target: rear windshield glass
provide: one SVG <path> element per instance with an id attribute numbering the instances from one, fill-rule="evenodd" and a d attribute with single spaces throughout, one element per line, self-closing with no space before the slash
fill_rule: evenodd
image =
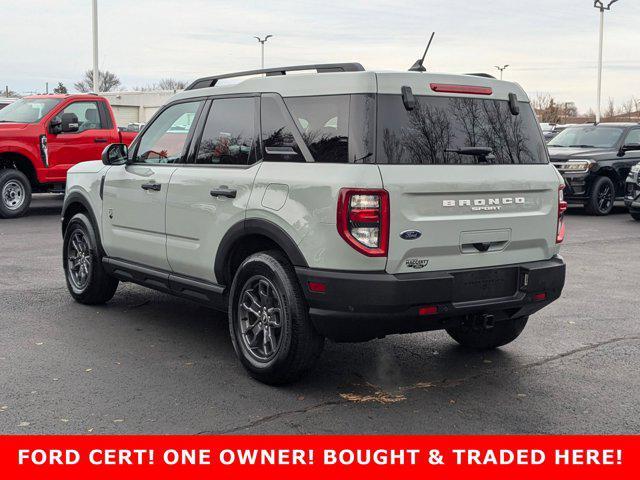
<path id="1" fill-rule="evenodd" d="M 415 108 L 409 111 L 405 108 L 401 95 L 378 95 L 377 163 L 446 165 L 453 164 L 540 164 L 549 162 L 534 114 L 528 103 L 519 102 L 520 115 L 513 115 L 506 100 L 455 97 L 437 97 L 417 96 Z"/>
<path id="2" fill-rule="evenodd" d="M 552 147 L 612 148 L 617 144 L 624 130 L 623 128 L 603 126 L 590 126 L 566 128 L 547 144 Z"/>

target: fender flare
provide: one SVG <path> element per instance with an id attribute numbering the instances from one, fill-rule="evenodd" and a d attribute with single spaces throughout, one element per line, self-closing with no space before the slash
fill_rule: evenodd
<path id="1" fill-rule="evenodd" d="M 217 251 L 214 266 L 214 271 L 217 281 L 221 284 L 225 279 L 225 262 L 236 244 L 243 238 L 252 235 L 261 235 L 267 237 L 278 245 L 286 254 L 294 266 L 305 267 L 309 267 L 302 253 L 296 243 L 286 231 L 276 224 L 266 219 L 246 219 L 235 224 L 227 230 L 220 243 Z"/>
<path id="2" fill-rule="evenodd" d="M 91 222 L 93 227 L 97 246 L 102 257 L 105 253 L 101 241 L 100 229 L 98 227 L 99 223 L 97 221 L 89 200 L 82 194 L 76 191 L 65 196 L 62 209 L 61 221 L 62 237 L 65 234 L 64 227 L 66 223 L 69 219 L 66 218 L 69 206 L 75 203 L 83 205 Z"/>

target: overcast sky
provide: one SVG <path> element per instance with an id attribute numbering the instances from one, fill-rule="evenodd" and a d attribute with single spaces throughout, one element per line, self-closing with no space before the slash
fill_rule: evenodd
<path id="1" fill-rule="evenodd" d="M 148 84 L 166 76 L 189 81 L 199 76 L 260 67 L 259 46 L 253 35 L 273 34 L 266 47 L 266 66 L 337 61 L 359 61 L 368 69 L 407 69 L 422 52 L 432 29 L 437 33 L 426 63 L 430 71 L 456 73 L 485 71 L 497 75 L 494 65 L 510 64 L 504 78 L 519 82 L 530 95 L 547 91 L 561 101 L 575 101 L 582 111 L 595 105 L 598 16 L 592 0 L 450 0 L 394 1 L 375 0 L 263 1 L 168 0 L 99 0 L 100 67 L 118 74 L 125 87 Z M 52 87 L 60 80 L 70 88 L 92 64 L 90 0 L 2 0 L 0 7 L 0 84 L 22 93 L 44 90 L 45 81 Z M 613 97 L 619 104 L 633 95 L 640 96 L 640 0 L 619 0 L 605 16 L 603 98 Z"/>

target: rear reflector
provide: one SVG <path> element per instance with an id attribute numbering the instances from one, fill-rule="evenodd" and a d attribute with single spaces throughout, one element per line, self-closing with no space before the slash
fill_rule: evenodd
<path id="1" fill-rule="evenodd" d="M 436 314 L 438 313 L 438 309 L 437 306 L 425 306 L 419 308 L 419 316 L 424 316 Z"/>
<path id="2" fill-rule="evenodd" d="M 563 192 L 566 185 L 563 184 L 559 186 L 558 193 L 558 215 L 557 228 L 556 243 L 562 243 L 565 237 L 565 225 L 564 216 L 568 206 L 567 202 L 564 199 Z"/>
<path id="3" fill-rule="evenodd" d="M 308 282 L 308 287 L 311 292 L 318 293 L 325 293 L 326 291 L 326 284 L 319 282 Z"/>
<path id="4" fill-rule="evenodd" d="M 541 301 L 546 300 L 547 296 L 546 293 L 542 292 L 540 293 L 538 293 L 534 294 L 533 299 L 535 301 Z"/>
<path id="5" fill-rule="evenodd" d="M 473 94 L 476 95 L 492 95 L 492 88 L 490 87 L 475 86 L 469 85 L 442 84 L 436 83 L 431 83 L 430 86 L 431 90 L 441 93 Z"/>

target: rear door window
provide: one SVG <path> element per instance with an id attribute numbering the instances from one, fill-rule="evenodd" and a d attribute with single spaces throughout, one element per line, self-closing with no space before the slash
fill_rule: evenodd
<path id="1" fill-rule="evenodd" d="M 254 133 L 256 113 L 255 108 L 256 98 L 229 98 L 225 99 L 215 99 L 211 105 L 196 156 L 196 164 L 209 164 L 246 165 L 254 161 Z"/>
<path id="2" fill-rule="evenodd" d="M 459 164 L 539 164 L 548 163 L 547 155 L 534 114 L 528 103 L 519 102 L 520 115 L 513 115 L 506 100 L 457 97 L 442 97 L 416 96 L 416 105 L 413 110 L 407 111 L 400 95 L 378 95 L 377 163 L 446 165 Z M 472 155 L 460 153 L 461 148 L 480 147 L 491 150 L 487 155 Z"/>

